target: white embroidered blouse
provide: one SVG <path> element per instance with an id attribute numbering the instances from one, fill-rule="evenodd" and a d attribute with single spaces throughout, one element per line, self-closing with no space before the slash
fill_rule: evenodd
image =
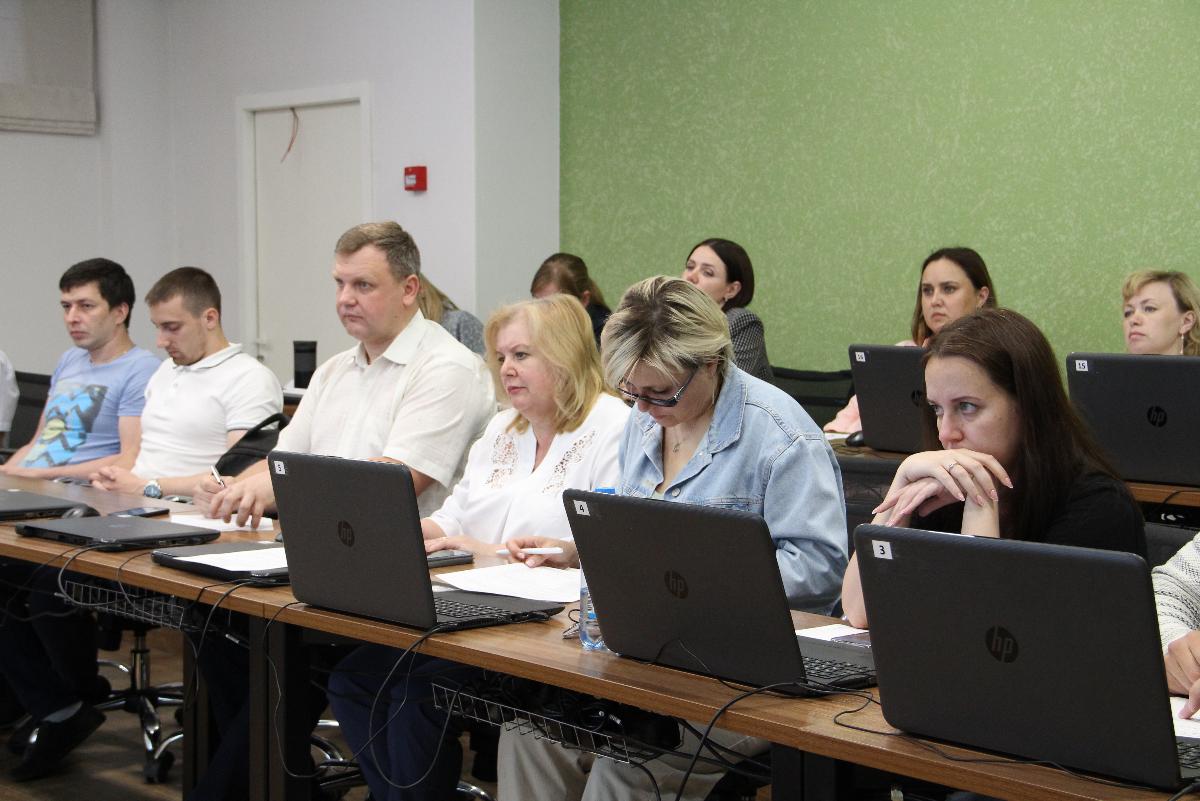
<path id="1" fill-rule="evenodd" d="M 521 434 L 508 428 L 518 413 L 508 408 L 491 419 L 482 437 L 470 448 L 464 475 L 440 509 L 430 517 L 449 536 L 466 535 L 485 542 L 500 543 L 517 536 L 542 536 L 570 540 L 571 534 L 561 496 L 565 488 L 590 489 L 616 486 L 619 475 L 617 449 L 629 410 L 621 400 L 609 395 L 600 396 L 585 421 L 574 431 L 557 434 L 540 464 L 533 469 L 537 442 L 530 428 Z"/>

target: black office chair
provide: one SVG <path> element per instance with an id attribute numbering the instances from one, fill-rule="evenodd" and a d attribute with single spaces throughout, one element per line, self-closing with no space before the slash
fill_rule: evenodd
<path id="1" fill-rule="evenodd" d="M 37 432 L 39 423 L 47 400 L 52 376 L 16 371 L 15 375 L 19 392 L 18 402 L 4 449 L 0 447 L 0 462 L 6 461 L 16 450 L 30 441 Z"/>
<path id="2" fill-rule="evenodd" d="M 849 399 L 851 392 L 851 374 L 849 370 L 844 370 L 824 372 L 820 371 L 800 370 L 772 366 L 773 376 L 773 384 L 786 392 L 798 402 L 819 426 L 823 426 L 833 418 Z"/>
<path id="3" fill-rule="evenodd" d="M 1147 544 L 1147 562 L 1152 567 L 1163 564 L 1173 556 L 1183 547 L 1192 541 L 1199 532 L 1195 529 L 1148 522 L 1144 525 Z"/>

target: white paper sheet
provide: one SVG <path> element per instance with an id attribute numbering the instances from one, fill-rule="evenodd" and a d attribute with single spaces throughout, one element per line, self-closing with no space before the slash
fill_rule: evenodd
<path id="1" fill-rule="evenodd" d="M 1172 696 L 1170 700 L 1172 720 L 1176 736 L 1200 739 L 1200 719 L 1180 719 L 1178 716 L 1183 705 L 1187 699 L 1180 697 Z"/>
<path id="2" fill-rule="evenodd" d="M 261 519 L 257 529 L 252 529 L 247 526 L 239 527 L 232 520 L 228 523 L 219 519 L 206 517 L 200 514 L 185 514 L 170 514 L 170 521 L 174 523 L 212 529 L 219 532 L 248 531 L 269 532 L 274 530 L 273 520 L 265 518 Z"/>
<path id="3" fill-rule="evenodd" d="M 843 624 L 830 624 L 809 628 L 795 630 L 796 635 L 824 641 L 831 641 L 838 638 L 865 633 L 866 630 Z"/>
<path id="4" fill-rule="evenodd" d="M 436 578 L 461 590 L 496 594 L 548 602 L 565 603 L 578 601 L 580 586 L 579 570 L 573 568 L 561 569 L 545 567 L 530 568 L 520 562 L 502 565 L 440 574 Z"/>
<path id="5" fill-rule="evenodd" d="M 845 440 L 849 435 L 848 433 L 834 432 L 825 432 L 825 437 L 828 442 L 835 442 Z"/>
<path id="6" fill-rule="evenodd" d="M 219 553 L 180 557 L 181 561 L 185 561 L 230 570 L 256 571 L 277 569 L 287 567 L 285 552 L 282 546 L 274 542 L 262 543 L 264 547 L 225 553 Z"/>

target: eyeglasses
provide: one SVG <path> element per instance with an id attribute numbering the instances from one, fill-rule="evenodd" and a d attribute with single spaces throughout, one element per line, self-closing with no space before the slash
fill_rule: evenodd
<path id="1" fill-rule="evenodd" d="M 696 368 L 679 389 L 670 398 L 657 398 L 631 392 L 624 388 L 624 380 L 617 386 L 618 391 L 625 397 L 635 402 L 641 401 L 651 405 L 662 407 L 675 407 L 679 402 L 680 398 L 697 373 L 699 368 Z"/>

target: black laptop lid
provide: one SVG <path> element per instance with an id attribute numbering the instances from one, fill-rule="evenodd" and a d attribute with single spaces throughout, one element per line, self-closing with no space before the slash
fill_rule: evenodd
<path id="1" fill-rule="evenodd" d="M 0 492 L 0 520 L 15 520 L 59 516 L 65 511 L 83 503 L 14 489 L 6 489 Z"/>
<path id="2" fill-rule="evenodd" d="M 890 724 L 913 733 L 1165 787 L 1179 784 L 1179 768 L 1149 570 L 1142 558 L 1126 553 L 866 525 L 856 528 L 855 540 L 884 717 Z"/>
<path id="3" fill-rule="evenodd" d="M 753 685 L 800 680 L 805 676 L 800 652 L 768 528 L 761 516 L 733 510 L 572 490 L 566 490 L 563 501 L 608 648 L 626 656 Z"/>
<path id="4" fill-rule="evenodd" d="M 921 367 L 923 348 L 877 345 L 851 345 L 848 350 L 855 392 L 858 399 L 864 444 L 877 450 L 912 453 L 924 450 L 922 420 L 926 408 L 924 372 Z"/>
<path id="5" fill-rule="evenodd" d="M 427 629 L 435 626 L 436 618 L 415 493 L 407 466 L 396 464 L 274 451 L 267 455 L 294 596 L 308 604 Z"/>
<path id="6" fill-rule="evenodd" d="M 128 516 L 106 516 L 47 520 L 21 524 L 16 527 L 17 534 L 64 542 L 84 547 L 97 547 L 103 550 L 121 550 L 197 544 L 213 541 L 220 533 L 210 529 L 159 520 Z"/>
<path id="7" fill-rule="evenodd" d="M 1200 357 L 1116 354 L 1072 353 L 1065 360 L 1071 400 L 1122 477 L 1131 480 L 1200 486 L 1200 460 L 1197 456 L 1197 447 L 1200 443 Z"/>

